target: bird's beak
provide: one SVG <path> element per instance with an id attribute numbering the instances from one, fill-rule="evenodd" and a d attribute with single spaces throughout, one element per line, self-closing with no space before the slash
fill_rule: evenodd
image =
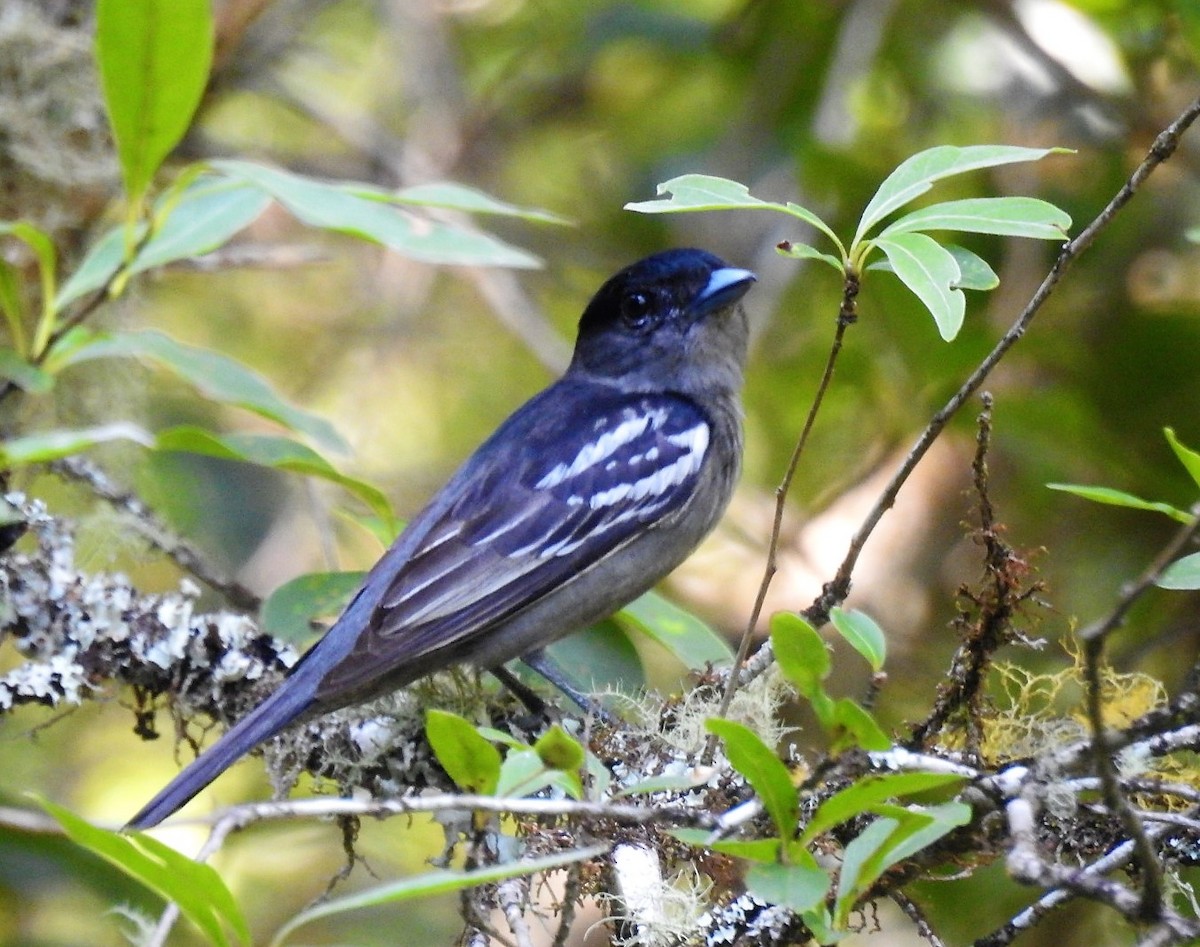
<path id="1" fill-rule="evenodd" d="M 757 278 L 755 274 L 749 270 L 731 267 L 724 267 L 713 271 L 707 284 L 693 301 L 692 308 L 697 315 L 702 315 L 728 307 L 736 302 L 746 293 Z"/>

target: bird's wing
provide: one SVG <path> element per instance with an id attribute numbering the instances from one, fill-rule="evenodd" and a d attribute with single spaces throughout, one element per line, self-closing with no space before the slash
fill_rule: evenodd
<path id="1" fill-rule="evenodd" d="M 527 404 L 484 444 L 447 487 L 453 496 L 436 498 L 431 505 L 432 522 L 422 519 L 423 536 L 404 561 L 388 565 L 395 575 L 372 577 L 386 584 L 366 628 L 359 634 L 352 650 L 322 679 L 321 690 L 327 693 L 363 689 L 395 667 L 480 632 L 523 609 L 593 565 L 645 528 L 678 510 L 691 494 L 709 451 L 710 422 L 692 401 L 674 395 L 636 394 L 563 381 Z"/>

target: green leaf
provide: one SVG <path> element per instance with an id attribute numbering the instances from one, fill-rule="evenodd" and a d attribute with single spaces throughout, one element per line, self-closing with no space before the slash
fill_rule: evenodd
<path id="1" fill-rule="evenodd" d="M 1064 149 L 1040 149 L 1006 146 L 981 145 L 964 147 L 938 146 L 921 152 L 905 160 L 885 179 L 865 209 L 852 244 L 856 246 L 875 225 L 894 211 L 928 191 L 933 183 L 944 178 L 969 171 L 1017 162 L 1034 161 L 1053 153 L 1069 153 Z"/>
<path id="2" fill-rule="evenodd" d="M 0 468 L 45 462 L 76 454 L 103 443 L 119 440 L 133 441 L 147 447 L 153 446 L 154 441 L 150 434 L 132 423 L 118 422 L 89 428 L 70 430 L 59 429 L 23 436 L 0 442 Z"/>
<path id="3" fill-rule="evenodd" d="M 624 209 L 642 213 L 668 213 L 675 212 L 774 207 L 782 210 L 782 205 L 772 205 L 750 195 L 748 187 L 738 182 L 720 177 L 701 174 L 684 174 L 659 184 L 656 191 L 659 195 L 670 194 L 670 198 L 626 203 Z"/>
<path id="4" fill-rule="evenodd" d="M 648 592 L 625 607 L 617 616 L 618 620 L 629 623 L 668 649 L 690 668 L 702 667 L 707 663 L 719 664 L 730 660 L 732 653 L 728 643 L 698 618 L 654 592 Z"/>
<path id="5" fill-rule="evenodd" d="M 0 378 L 10 381 L 28 393 L 43 394 L 53 389 L 54 380 L 52 376 L 24 359 L 15 350 L 8 348 L 0 348 Z"/>
<path id="6" fill-rule="evenodd" d="M 676 792 L 689 791 L 707 783 L 709 773 L 692 775 L 677 775 L 649 777 L 623 789 L 615 794 L 615 798 L 649 794 L 666 791 Z"/>
<path id="7" fill-rule="evenodd" d="M 191 384 L 207 397 L 245 409 L 278 422 L 288 428 L 306 434 L 328 448 L 345 452 L 348 446 L 328 421 L 288 404 L 275 393 L 264 379 L 240 363 L 221 354 L 181 343 L 162 333 L 152 330 L 118 333 L 91 331 L 79 326 L 63 353 L 55 352 L 52 359 L 57 369 L 89 360 L 120 357 L 134 357 L 152 361 L 170 370 Z"/>
<path id="8" fill-rule="evenodd" d="M 921 301 L 932 314 L 943 339 L 950 342 L 961 328 L 965 312 L 965 297 L 960 289 L 955 288 L 961 278 L 961 271 L 957 261 L 951 253 L 927 235 L 920 233 L 902 233 L 880 238 L 873 243 L 886 254 L 895 274 Z"/>
<path id="9" fill-rule="evenodd" d="M 782 906 L 799 913 L 812 909 L 823 901 L 830 885 L 830 877 L 820 867 L 794 864 L 753 864 L 746 872 L 745 881 L 747 889 L 758 898 L 766 903 Z"/>
<path id="10" fill-rule="evenodd" d="M 124 260 L 126 231 L 122 228 L 116 228 L 105 234 L 90 247 L 78 267 L 61 287 L 56 300 L 56 306 L 60 310 L 76 300 L 105 286 L 118 271 Z M 140 224 L 133 232 L 134 241 L 140 240 L 145 231 L 145 224 Z"/>
<path id="11" fill-rule="evenodd" d="M 798 817 L 798 801 L 789 770 L 773 749 L 767 746 L 759 736 L 743 724 L 720 718 L 711 718 L 706 722 L 708 730 L 724 740 L 727 757 L 731 764 L 754 788 L 782 838 L 789 838 L 794 832 Z"/>
<path id="12" fill-rule="evenodd" d="M 1045 485 L 1050 489 L 1068 493 L 1091 501 L 1109 505 L 1162 513 L 1181 523 L 1186 524 L 1191 522 L 1192 516 L 1187 511 L 1179 509 L 1166 503 L 1147 501 L 1128 493 L 1107 487 L 1057 483 L 1049 483 Z"/>
<path id="13" fill-rule="evenodd" d="M 830 621 L 837 632 L 861 655 L 867 660 L 873 671 L 878 672 L 882 669 L 886 655 L 886 639 L 882 630 L 872 618 L 862 611 L 845 609 L 836 606 L 830 610 Z"/>
<path id="14" fill-rule="evenodd" d="M 873 860 L 877 863 L 883 859 L 876 858 L 885 850 L 901 823 L 894 818 L 879 818 L 874 821 L 847 845 L 844 853 L 839 879 L 834 924 L 838 927 L 842 927 L 854 905 L 858 893 L 869 887 L 872 873 L 866 869 L 867 862 Z"/>
<path id="15" fill-rule="evenodd" d="M 1173 429 L 1168 427 L 1164 429 L 1164 434 L 1170 446 L 1177 457 L 1192 478 L 1196 485 L 1200 488 L 1200 453 L 1182 444 L 1176 436 Z"/>
<path id="16" fill-rule="evenodd" d="M 999 285 L 999 277 L 986 261 L 968 249 L 955 244 L 945 244 L 944 248 L 953 256 L 959 265 L 961 275 L 954 288 L 977 291 L 990 291 Z"/>
<path id="17" fill-rule="evenodd" d="M 430 708 L 426 714 L 426 735 L 439 763 L 455 783 L 464 791 L 487 795 L 495 792 L 501 771 L 500 752 L 466 720 L 458 715 Z"/>
<path id="18" fill-rule="evenodd" d="M 404 188 L 390 195 L 391 200 L 400 203 L 457 210 L 469 213 L 515 217 L 532 221 L 562 225 L 570 225 L 570 220 L 542 209 L 523 207 L 502 201 L 480 190 L 452 182 L 432 182 Z"/>
<path id="19" fill-rule="evenodd" d="M 657 190 L 658 195 L 669 193 L 671 198 L 627 203 L 624 209 L 644 213 L 665 213 L 744 209 L 762 209 L 778 211 L 799 218 L 825 234 L 843 252 L 842 245 L 836 235 L 823 220 L 807 208 L 791 202 L 784 204 L 764 201 L 752 196 L 744 184 L 724 178 L 700 174 L 685 174 L 671 179 L 658 185 Z M 837 268 L 841 269 L 841 262 L 832 257 Z"/>
<path id="20" fill-rule="evenodd" d="M 250 942 L 249 928 L 233 896 L 212 867 L 187 858 L 168 846 L 143 833 L 120 834 L 97 828 L 66 809 L 39 798 L 38 803 L 58 821 L 72 841 L 101 857 L 164 898 L 177 904 L 181 912 L 201 930 L 212 944 L 229 945 L 225 927 L 231 928 L 238 942 Z"/>
<path id="21" fill-rule="evenodd" d="M 889 749 L 892 745 L 891 741 L 871 715 L 854 701 L 848 698 L 841 698 L 834 703 L 832 713 L 827 720 L 823 718 L 822 723 L 830 733 L 832 740 L 831 752 L 837 753 L 852 747 L 860 747 L 867 750 L 880 751 Z"/>
<path id="22" fill-rule="evenodd" d="M 1155 584 L 1162 588 L 1170 590 L 1195 590 L 1200 589 L 1200 553 L 1193 553 L 1176 561 L 1166 568 L 1159 577 Z"/>
<path id="23" fill-rule="evenodd" d="M 785 241 L 776 246 L 777 251 L 780 255 L 797 259 L 815 259 L 826 263 L 836 269 L 839 273 L 843 272 L 843 265 L 837 257 L 824 253 L 809 245 L 801 242 Z"/>
<path id="24" fill-rule="evenodd" d="M 626 629 L 619 623 L 610 619 L 553 643 L 546 650 L 559 667 L 570 668 L 577 684 L 587 693 L 599 693 L 612 688 L 634 691 L 645 685 L 645 676 L 640 657 Z"/>
<path id="25" fill-rule="evenodd" d="M 771 616 L 770 629 L 772 648 L 781 671 L 796 688 L 802 696 L 811 701 L 824 693 L 822 683 L 831 671 L 831 658 L 827 647 L 817 631 L 800 615 L 790 612 L 778 612 Z"/>
<path id="26" fill-rule="evenodd" d="M 298 927 L 320 918 L 374 906 L 447 893 L 496 882 L 515 877 L 548 871 L 599 857 L 609 849 L 605 844 L 570 850 L 541 857 L 504 863 L 466 872 L 443 870 L 435 871 L 415 878 L 383 885 L 343 898 L 321 902 L 295 916 L 277 932 L 270 942 L 270 947 L 277 947 Z"/>
<path id="27" fill-rule="evenodd" d="M 118 150 L 126 192 L 132 203 L 139 201 L 162 162 L 183 137 L 202 98 L 207 83 L 213 49 L 213 22 L 210 0 L 99 0 L 96 12 L 96 52 L 104 96 Z"/>
<path id="28" fill-rule="evenodd" d="M 14 266 L 0 258 L 0 310 L 4 315 L 15 350 L 19 353 L 28 353 L 28 345 L 24 325 L 26 310 L 20 279 Z"/>
<path id="29" fill-rule="evenodd" d="M 498 781 L 494 791 L 495 795 L 502 798 L 523 797 L 538 791 L 549 783 L 550 772 L 534 749 L 518 750 L 514 749 L 509 752 L 501 766 Z"/>
<path id="30" fill-rule="evenodd" d="M 555 723 L 536 741 L 533 748 L 543 763 L 549 768 L 574 773 L 581 769 L 584 763 L 585 753 L 581 744 L 563 730 L 560 724 Z"/>
<path id="31" fill-rule="evenodd" d="M 850 786 L 836 793 L 823 802 L 806 825 L 798 841 L 806 844 L 833 827 L 869 812 L 878 812 L 879 803 L 960 783 L 963 778 L 953 774 L 918 772 L 902 772 L 885 774 L 873 774 L 860 778 Z"/>
<path id="32" fill-rule="evenodd" d="M 225 245 L 232 237 L 255 221 L 270 203 L 270 197 L 258 189 L 246 184 L 206 177 L 192 183 L 169 209 L 160 227 L 138 254 L 130 268 L 132 274 L 180 260 L 200 256 Z"/>
<path id="33" fill-rule="evenodd" d="M 282 584 L 271 593 L 263 604 L 259 617 L 260 630 L 292 643 L 299 643 L 311 638 L 314 632 L 313 623 L 317 619 L 338 616 L 355 592 L 361 585 L 367 573 L 359 571 L 320 572 L 303 575 Z"/>
<path id="34" fill-rule="evenodd" d="M 316 477 L 338 484 L 363 501 L 374 514 L 395 527 L 396 518 L 387 497 L 376 488 L 360 480 L 340 473 L 320 455 L 305 445 L 281 436 L 246 434 L 219 435 L 195 426 L 179 426 L 158 433 L 156 445 L 159 450 L 193 452 Z"/>
<path id="35" fill-rule="evenodd" d="M 1031 197 L 1007 196 L 949 201 L 932 205 L 912 212 L 889 225 L 881 232 L 881 236 L 904 232 L 946 230 L 1064 241 L 1071 223 L 1071 217 L 1051 203 Z"/>
<path id="36" fill-rule="evenodd" d="M 844 926 L 858 899 L 890 868 L 936 842 L 954 829 L 970 822 L 971 808 L 964 803 L 948 803 L 938 806 L 910 810 L 906 819 L 879 818 L 846 846 L 838 887 L 835 921 L 836 926 Z"/>
<path id="37" fill-rule="evenodd" d="M 291 213 L 307 225 L 349 234 L 379 244 L 408 257 L 430 263 L 528 268 L 540 267 L 540 261 L 530 254 L 483 233 L 414 215 L 392 204 L 393 195 L 366 186 L 329 183 L 249 162 L 224 160 L 213 163 L 213 167 L 235 179 L 254 185 L 277 200 Z"/>
<path id="38" fill-rule="evenodd" d="M 778 862 L 781 845 L 781 840 L 777 838 L 742 840 L 738 839 L 712 839 L 712 830 L 693 828 L 673 828 L 667 830 L 668 834 L 689 845 L 752 861 L 771 863 Z"/>
<path id="39" fill-rule="evenodd" d="M 958 263 L 961 275 L 951 288 L 978 291 L 991 291 L 999 285 L 999 277 L 987 262 L 976 254 L 961 246 L 953 244 L 944 244 L 943 248 L 949 252 Z M 867 270 L 895 273 L 895 269 L 889 260 L 885 258 L 873 262 L 867 266 Z"/>
<path id="40" fill-rule="evenodd" d="M 42 302 L 42 310 L 31 351 L 34 356 L 40 355 L 47 345 L 54 328 L 57 310 L 55 305 L 57 252 L 49 235 L 37 227 L 25 221 L 0 222 L 0 235 L 9 235 L 21 240 L 33 251 L 38 263 Z M 14 331 L 14 341 L 21 341 L 22 333 Z"/>

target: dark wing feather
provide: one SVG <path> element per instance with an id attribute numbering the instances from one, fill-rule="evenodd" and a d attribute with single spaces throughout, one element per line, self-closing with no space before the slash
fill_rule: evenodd
<path id="1" fill-rule="evenodd" d="M 322 680 L 321 691 L 369 688 L 371 679 L 384 677 L 390 670 L 478 633 L 515 614 L 591 566 L 652 523 L 679 509 L 691 495 L 708 451 L 709 421 L 693 402 L 675 395 L 627 394 L 597 385 L 564 380 L 523 406 L 476 452 L 438 498 L 409 528 L 425 531 L 405 560 L 387 565 L 395 573 L 385 581 L 372 615 L 352 649 Z"/>

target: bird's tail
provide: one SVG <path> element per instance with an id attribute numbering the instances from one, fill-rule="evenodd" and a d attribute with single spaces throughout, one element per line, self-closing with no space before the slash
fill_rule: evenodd
<path id="1" fill-rule="evenodd" d="M 288 682 L 240 720 L 215 743 L 186 767 L 127 823 L 125 829 L 145 829 L 156 825 L 178 810 L 215 779 L 230 765 L 257 745 L 282 729 L 313 707 L 312 688 L 304 686 L 294 675 Z"/>

